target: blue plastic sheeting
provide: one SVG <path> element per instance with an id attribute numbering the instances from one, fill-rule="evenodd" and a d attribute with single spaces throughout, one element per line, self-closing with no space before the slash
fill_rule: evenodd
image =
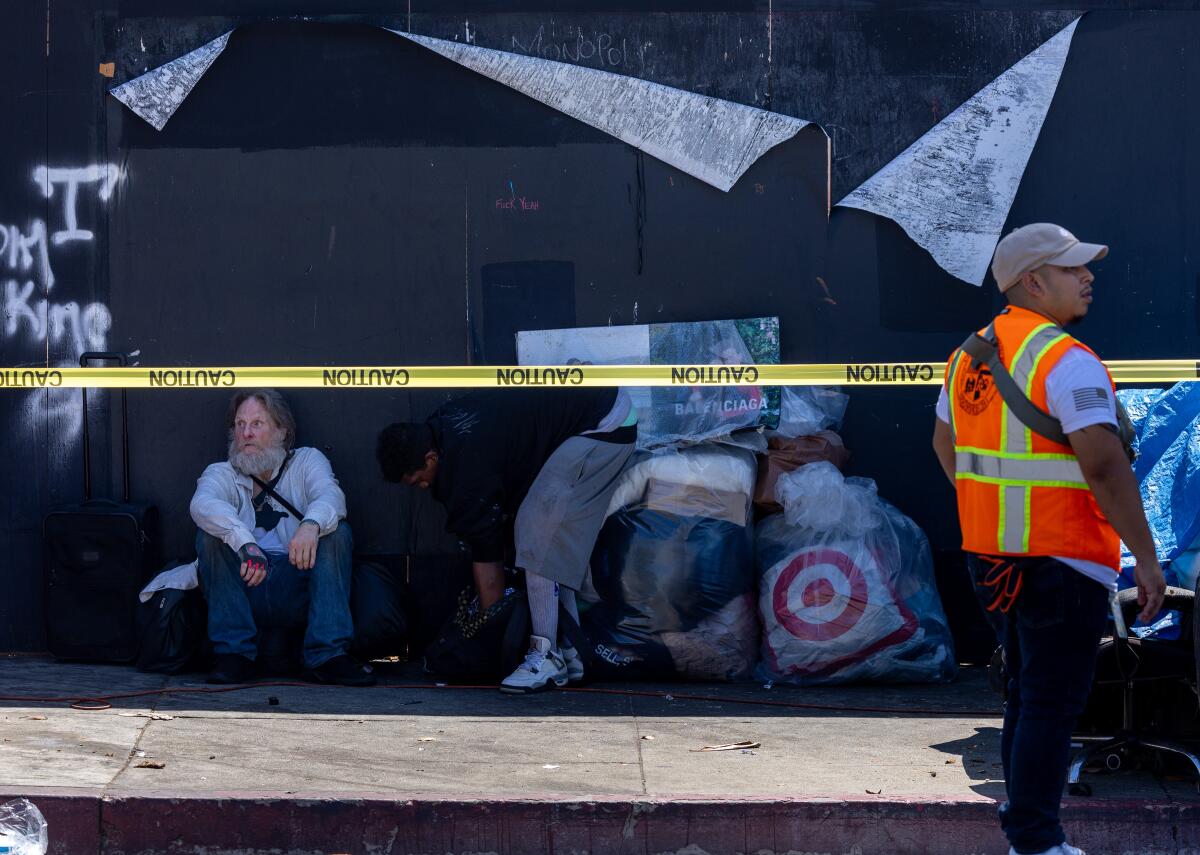
<path id="1" fill-rule="evenodd" d="M 1154 638 L 1158 640 L 1176 640 L 1181 639 L 1183 615 L 1179 610 L 1169 610 L 1162 613 L 1148 625 L 1139 621 L 1130 627 L 1130 631 L 1139 638 Z"/>
<path id="2" fill-rule="evenodd" d="M 1119 391 L 1118 396 L 1126 408 L 1137 432 L 1135 443 L 1138 457 L 1133 466 L 1160 562 L 1166 563 L 1178 557 L 1192 545 L 1200 534 L 1200 382 L 1180 382 L 1167 391 L 1152 389 L 1128 389 Z M 1122 544 L 1122 587 L 1132 587 L 1134 558 Z"/>

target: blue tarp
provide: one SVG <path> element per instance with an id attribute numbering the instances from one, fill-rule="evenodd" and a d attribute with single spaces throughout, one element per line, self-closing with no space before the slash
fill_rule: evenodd
<path id="1" fill-rule="evenodd" d="M 1192 545 L 1200 534 L 1200 382 L 1182 382 L 1165 391 L 1156 389 L 1124 389 L 1117 394 L 1126 408 L 1137 432 L 1135 443 L 1138 457 L 1133 467 L 1140 486 L 1143 502 L 1160 561 L 1166 563 L 1176 558 Z M 1121 562 L 1124 587 L 1132 586 L 1133 557 L 1123 545 Z"/>
<path id="2" fill-rule="evenodd" d="M 1124 389 L 1117 394 L 1126 408 L 1137 432 L 1135 447 L 1139 455 L 1133 466 L 1158 556 L 1168 584 L 1183 584 L 1190 588 L 1193 573 L 1177 573 L 1170 563 L 1184 555 L 1181 565 L 1193 556 L 1189 551 L 1200 536 L 1200 382 L 1182 382 L 1165 391 L 1156 389 Z M 1138 624 L 1131 628 L 1137 635 L 1164 638 L 1178 637 L 1181 615 L 1174 610 L 1161 615 L 1149 626 Z M 1122 543 L 1120 588 L 1134 587 L 1134 557 Z"/>

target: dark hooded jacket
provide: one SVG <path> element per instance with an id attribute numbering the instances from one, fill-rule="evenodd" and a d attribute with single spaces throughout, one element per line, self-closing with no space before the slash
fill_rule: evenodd
<path id="1" fill-rule="evenodd" d="M 569 438 L 595 429 L 614 406 L 618 389 L 585 387 L 482 390 L 471 392 L 442 406 L 428 420 L 439 457 L 437 472 L 431 488 L 433 496 L 447 511 L 447 530 L 468 544 L 474 562 L 502 561 L 512 519 L 546 461 L 561 444 Z"/>

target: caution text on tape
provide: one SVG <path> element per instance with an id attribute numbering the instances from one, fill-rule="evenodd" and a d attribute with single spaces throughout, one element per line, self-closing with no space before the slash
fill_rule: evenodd
<path id="1" fill-rule="evenodd" d="M 940 385 L 944 379 L 944 362 L 899 362 L 761 365 L 598 365 L 530 366 L 194 367 L 181 368 L 125 367 L 0 368 L 0 389 L 73 388 L 77 387 L 179 389 L 255 387 L 358 388 L 513 388 L 615 386 L 672 386 L 837 385 L 860 386 L 899 385 Z M 1200 379 L 1200 359 L 1116 361 L 1106 363 L 1116 382 L 1157 384 Z"/>

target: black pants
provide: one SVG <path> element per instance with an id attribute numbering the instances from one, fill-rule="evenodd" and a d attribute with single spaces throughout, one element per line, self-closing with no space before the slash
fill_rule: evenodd
<path id="1" fill-rule="evenodd" d="M 1106 625 L 1109 592 L 1104 586 L 1051 557 L 1027 557 L 1011 561 L 1023 582 L 1002 622 L 1008 677 L 1008 700 L 1005 708 L 1001 749 L 1008 801 L 1000 808 L 1000 824 L 1016 853 L 1038 853 L 1064 842 L 1065 836 L 1059 822 L 1059 808 L 1069 761 L 1071 732 L 1090 694 L 1098 645 Z M 985 574 L 995 571 L 994 560 L 968 556 L 968 562 L 984 605 L 991 601 L 994 590 L 979 585 Z"/>

